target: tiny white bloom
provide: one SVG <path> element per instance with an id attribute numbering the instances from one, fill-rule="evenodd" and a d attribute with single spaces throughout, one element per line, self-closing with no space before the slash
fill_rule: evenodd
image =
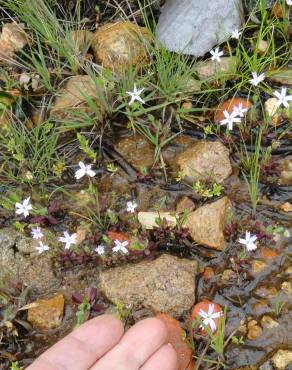
<path id="1" fill-rule="evenodd" d="M 29 215 L 29 211 L 32 210 L 32 205 L 30 203 L 30 197 L 24 199 L 22 203 L 18 203 L 18 201 L 15 205 L 15 209 L 16 208 L 15 212 L 18 216 L 19 215 L 23 214 L 25 218 L 26 217 Z"/>
<path id="2" fill-rule="evenodd" d="M 137 204 L 134 202 L 129 201 L 126 205 L 127 205 L 127 212 L 134 213 L 136 208 L 137 208 Z"/>
<path id="3" fill-rule="evenodd" d="M 292 95 L 287 95 L 287 88 L 282 87 L 281 89 L 281 93 L 277 91 L 276 90 L 273 94 L 278 100 L 277 105 L 276 103 L 277 107 L 280 107 L 282 104 L 285 108 L 289 108 L 289 101 L 292 101 Z"/>
<path id="4" fill-rule="evenodd" d="M 240 244 L 245 245 L 246 249 L 249 251 L 255 250 L 257 249 L 257 245 L 255 243 L 256 239 L 257 241 L 257 236 L 255 235 L 251 235 L 251 233 L 247 231 L 246 231 L 245 235 L 245 239 L 240 238 L 239 241 Z"/>
<path id="5" fill-rule="evenodd" d="M 241 120 L 234 111 L 230 114 L 229 113 L 227 110 L 224 110 L 223 113 L 225 118 L 224 119 L 220 121 L 220 125 L 227 125 L 228 130 L 232 130 L 233 128 L 233 123 L 240 123 L 241 121 Z"/>
<path id="6" fill-rule="evenodd" d="M 258 76 L 257 72 L 252 72 L 252 79 L 249 80 L 249 81 L 253 86 L 257 86 L 260 82 L 264 81 L 265 77 L 265 74 L 263 73 L 259 75 Z"/>
<path id="7" fill-rule="evenodd" d="M 230 36 L 234 39 L 239 39 L 241 34 L 242 34 L 242 31 L 240 31 L 237 29 L 236 29 L 232 32 L 232 36 Z"/>
<path id="8" fill-rule="evenodd" d="M 209 326 L 211 328 L 212 332 L 215 332 L 217 329 L 216 323 L 215 323 L 214 319 L 220 318 L 221 315 L 222 317 L 222 313 L 221 311 L 217 312 L 214 312 L 215 306 L 214 304 L 209 304 L 208 308 L 208 312 L 201 310 L 197 313 L 202 317 L 203 320 L 202 320 L 205 326 Z M 203 328 L 202 324 L 199 328 Z"/>
<path id="9" fill-rule="evenodd" d="M 49 250 L 50 249 L 48 245 L 42 244 L 44 243 L 40 241 L 38 246 L 36 248 L 39 253 L 40 254 L 44 252 Z"/>
<path id="10" fill-rule="evenodd" d="M 128 241 L 120 242 L 119 240 L 115 240 L 114 242 L 115 246 L 113 247 L 113 251 L 116 252 L 124 252 L 122 253 L 126 254 L 128 253 L 128 249 L 125 247 L 128 245 Z"/>
<path id="11" fill-rule="evenodd" d="M 146 89 L 144 88 L 138 90 L 136 86 L 136 84 L 134 84 L 134 90 L 131 92 L 126 92 L 131 98 L 129 104 L 128 102 L 129 106 L 133 104 L 133 102 L 137 100 L 138 101 L 143 104 L 145 104 L 145 101 L 140 97 L 141 93 Z"/>
<path id="12" fill-rule="evenodd" d="M 292 0 L 286 0 L 287 5 L 290 6 L 292 5 Z"/>
<path id="13" fill-rule="evenodd" d="M 222 52 L 224 51 L 220 51 L 218 46 L 217 48 L 214 49 L 216 50 L 211 50 L 210 53 L 212 55 L 211 60 L 221 62 L 221 55 L 222 57 L 224 53 Z"/>
<path id="14" fill-rule="evenodd" d="M 243 108 L 243 103 L 240 102 L 237 107 L 236 105 L 233 109 L 234 114 L 235 114 L 240 117 L 242 117 L 240 118 L 244 117 L 244 112 L 245 114 L 248 110 L 247 108 Z"/>
<path id="15" fill-rule="evenodd" d="M 100 245 L 93 250 L 100 255 L 103 255 L 105 252 L 105 247 L 102 245 Z"/>
<path id="16" fill-rule="evenodd" d="M 96 173 L 91 169 L 92 165 L 93 164 L 86 165 L 82 162 L 80 161 L 78 164 L 80 168 L 75 172 L 75 178 L 78 180 L 86 175 L 88 175 L 90 177 L 94 177 Z"/>
<path id="17" fill-rule="evenodd" d="M 70 235 L 67 230 L 64 233 L 64 237 L 59 237 L 59 239 L 58 240 L 63 243 L 65 243 L 65 249 L 69 249 L 71 245 L 76 244 L 77 240 L 77 234 L 75 233 Z"/>
<path id="18" fill-rule="evenodd" d="M 32 238 L 38 240 L 38 239 L 42 239 L 44 236 L 44 235 L 39 227 L 35 227 L 37 228 L 32 228 L 31 232 Z"/>

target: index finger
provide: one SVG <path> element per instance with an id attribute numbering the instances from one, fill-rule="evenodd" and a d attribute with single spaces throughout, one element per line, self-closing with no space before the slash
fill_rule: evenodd
<path id="1" fill-rule="evenodd" d="M 124 332 L 123 326 L 120 320 L 113 316 L 107 315 L 103 315 L 89 321 L 82 325 L 43 354 L 32 364 L 25 370 L 86 370 L 89 368 L 100 358 L 119 342 Z"/>

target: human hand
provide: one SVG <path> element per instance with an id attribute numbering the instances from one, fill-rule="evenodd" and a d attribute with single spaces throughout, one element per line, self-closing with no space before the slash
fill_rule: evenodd
<path id="1" fill-rule="evenodd" d="M 122 323 L 116 317 L 108 315 L 104 315 L 93 319 L 85 323 L 45 352 L 31 365 L 25 370 L 139 370 L 177 370 L 177 356 L 175 350 L 167 342 L 167 330 L 163 322 L 155 318 L 144 319 L 136 324 L 125 333 Z"/>

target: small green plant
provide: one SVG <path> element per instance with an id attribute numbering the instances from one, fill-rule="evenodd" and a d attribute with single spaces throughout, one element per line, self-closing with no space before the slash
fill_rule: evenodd
<path id="1" fill-rule="evenodd" d="M 71 212 L 72 215 L 78 216 L 88 221 L 92 224 L 98 227 L 99 231 L 104 231 L 108 230 L 111 225 L 115 225 L 118 221 L 117 215 L 111 207 L 113 206 L 115 197 L 115 193 L 112 193 L 112 199 L 111 204 L 105 204 L 106 200 L 104 197 L 100 196 L 97 187 L 90 181 L 87 189 L 83 191 L 82 200 L 78 200 L 80 205 L 81 212 Z M 63 191 L 67 196 L 72 197 L 72 195 L 64 190 Z"/>
<path id="2" fill-rule="evenodd" d="M 113 174 L 117 172 L 118 170 L 117 166 L 113 163 L 108 163 L 106 166 L 107 171 Z"/>
<path id="3" fill-rule="evenodd" d="M 233 344 L 237 345 L 241 345 L 245 343 L 243 336 L 234 336 L 236 335 L 232 336 L 231 340 Z"/>
<path id="4" fill-rule="evenodd" d="M 226 318 L 227 308 L 225 307 L 223 313 L 220 318 L 215 332 L 213 333 L 209 325 L 205 325 L 202 319 L 198 316 L 192 323 L 192 327 L 194 328 L 198 328 L 199 326 L 204 329 L 205 332 L 207 333 L 211 348 L 220 356 L 222 356 L 224 351 L 224 347 L 225 341 L 224 342 L 225 332 L 225 328 Z"/>
<path id="5" fill-rule="evenodd" d="M 12 362 L 10 368 L 10 370 L 22 370 L 25 369 L 21 366 L 20 366 L 18 362 Z"/>
<path id="6" fill-rule="evenodd" d="M 224 349 L 225 326 L 226 320 L 226 308 L 225 306 L 224 313 L 221 317 L 220 317 L 218 325 L 217 331 L 215 334 L 211 333 L 211 349 L 212 347 L 214 351 L 220 355 L 223 355 Z"/>
<path id="7" fill-rule="evenodd" d="M 114 312 L 119 319 L 124 322 L 128 320 L 131 316 L 132 315 L 132 311 L 126 304 L 119 300 L 118 300 L 114 302 Z"/>
<path id="8" fill-rule="evenodd" d="M 94 162 L 96 162 L 96 159 L 97 155 L 94 150 L 90 147 L 89 143 L 89 139 L 88 141 L 85 136 L 79 133 L 77 133 L 77 139 L 79 143 L 79 147 L 88 157 L 90 159 Z"/>
<path id="9" fill-rule="evenodd" d="M 84 298 L 82 303 L 78 305 L 78 308 L 76 314 L 76 327 L 78 327 L 88 319 L 90 313 L 91 307 L 91 306 L 87 298 Z"/>
<path id="10" fill-rule="evenodd" d="M 281 300 L 280 294 L 279 293 L 273 301 L 274 310 L 277 316 L 279 316 L 284 307 L 285 307 L 286 303 Z"/>
<path id="11" fill-rule="evenodd" d="M 211 188 L 203 184 L 199 181 L 197 181 L 193 186 L 194 191 L 200 195 L 205 198 L 211 198 L 216 196 L 220 196 L 222 192 L 223 188 L 220 184 L 214 183 L 212 184 Z"/>
<path id="12" fill-rule="evenodd" d="M 166 178 L 166 173 L 165 168 L 166 166 L 161 152 L 164 147 L 172 141 L 181 132 L 173 134 L 170 127 L 171 119 L 165 121 L 156 119 L 152 114 L 148 114 L 147 119 L 148 120 L 138 119 L 133 122 L 133 127 L 151 143 L 155 148 L 154 156 L 153 161 L 154 166 L 160 159 L 161 166 L 164 170 Z"/>

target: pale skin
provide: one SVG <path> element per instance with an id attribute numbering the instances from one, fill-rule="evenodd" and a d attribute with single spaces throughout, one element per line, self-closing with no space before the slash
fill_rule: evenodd
<path id="1" fill-rule="evenodd" d="M 175 351 L 171 345 L 167 342 L 167 330 L 163 322 L 155 318 L 144 319 L 125 332 L 122 322 L 113 316 L 108 315 L 104 315 L 93 319 L 82 325 L 41 355 L 34 363 L 29 366 L 26 370 L 139 370 L 177 370 L 177 356 Z"/>

